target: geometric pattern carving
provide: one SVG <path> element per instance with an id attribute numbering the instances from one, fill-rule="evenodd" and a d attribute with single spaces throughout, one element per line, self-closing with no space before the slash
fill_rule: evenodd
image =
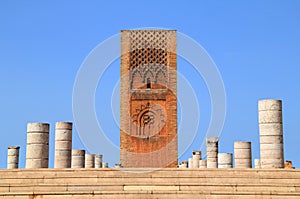
<path id="1" fill-rule="evenodd" d="M 153 56 L 153 54 L 159 55 L 158 51 L 155 52 L 154 50 L 161 50 L 165 51 L 167 49 L 171 49 L 172 45 L 171 41 L 172 35 L 173 33 L 169 31 L 151 30 L 145 30 L 147 31 L 139 30 L 135 31 L 131 31 L 129 35 L 130 45 L 130 52 L 135 52 L 135 50 L 142 50 L 133 54 L 133 56 L 141 56 L 143 52 L 144 54 L 144 59 L 147 55 L 153 57 L 149 60 L 152 60 L 152 63 L 161 63 L 163 57 L 164 56 L 162 52 L 161 57 Z M 134 62 L 131 62 L 130 65 L 132 64 Z M 135 57 L 131 57 L 131 59 L 133 58 Z"/>
<path id="2" fill-rule="evenodd" d="M 155 63 L 162 64 L 166 65 L 167 59 L 167 55 L 165 50 L 152 48 L 144 48 L 140 49 L 135 49 L 130 52 L 130 67 L 133 68 L 139 66 L 144 63 Z"/>

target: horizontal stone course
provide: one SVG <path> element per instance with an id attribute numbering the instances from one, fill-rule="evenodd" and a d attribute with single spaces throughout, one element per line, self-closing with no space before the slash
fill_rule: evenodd
<path id="1" fill-rule="evenodd" d="M 101 169 L 30 169 L 8 170 L 0 170 L 0 198 L 76 198 L 134 198 L 183 198 L 181 197 L 229 198 L 295 198 L 300 197 L 300 170 L 268 169 L 163 169 L 157 170 L 143 169 Z"/>

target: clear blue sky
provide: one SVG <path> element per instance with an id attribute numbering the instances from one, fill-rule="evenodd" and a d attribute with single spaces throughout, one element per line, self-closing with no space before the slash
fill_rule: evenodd
<path id="1" fill-rule="evenodd" d="M 300 1 L 259 0 L 251 1 L 155 1 L 25 1 L 3 0 L 0 4 L 0 88 L 1 92 L 0 109 L 0 168 L 6 168 L 7 145 L 21 145 L 21 154 L 20 166 L 25 167 L 26 123 L 34 121 L 51 123 L 50 150 L 50 167 L 53 167 L 54 143 L 54 126 L 56 121 L 73 121 L 72 108 L 72 91 L 77 72 L 86 56 L 101 42 L 123 29 L 130 29 L 144 27 L 160 27 L 177 30 L 191 37 L 204 47 L 218 67 L 224 82 L 227 98 L 227 116 L 220 140 L 220 152 L 233 152 L 233 141 L 252 141 L 254 159 L 259 157 L 259 136 L 257 118 L 257 100 L 265 98 L 275 98 L 283 100 L 285 159 L 292 160 L 296 167 L 300 167 L 299 123 L 300 75 L 299 65 L 300 61 Z M 178 69 L 189 81 L 197 93 L 201 113 L 200 128 L 192 145 L 179 160 L 188 159 L 193 149 L 199 149 L 206 129 L 210 118 L 209 107 L 209 95 L 201 76 L 195 74 L 192 67 L 183 60 L 178 59 Z M 110 110 L 101 104 L 110 104 L 110 96 L 119 74 L 119 59 L 108 68 L 96 94 L 96 104 L 97 114 L 112 138 L 117 145 L 119 132 L 117 126 L 110 117 L 102 117 Z M 118 154 L 104 154 L 104 160 L 112 165 L 118 161 Z M 75 129 L 74 131 L 73 148 L 84 148 Z M 109 83 L 107 87 L 103 85 Z"/>

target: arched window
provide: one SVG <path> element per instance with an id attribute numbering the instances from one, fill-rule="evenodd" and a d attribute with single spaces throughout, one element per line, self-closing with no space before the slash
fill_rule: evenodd
<path id="1" fill-rule="evenodd" d="M 147 78 L 147 89 L 151 89 L 151 82 L 150 78 Z"/>

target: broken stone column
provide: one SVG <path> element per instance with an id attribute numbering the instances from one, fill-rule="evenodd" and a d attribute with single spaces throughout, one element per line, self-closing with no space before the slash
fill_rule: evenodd
<path id="1" fill-rule="evenodd" d="M 95 168 L 102 168 L 102 160 L 103 156 L 101 155 L 95 155 Z"/>
<path id="2" fill-rule="evenodd" d="M 122 165 L 120 163 L 116 163 L 115 166 L 115 168 L 122 168 Z"/>
<path id="3" fill-rule="evenodd" d="M 101 165 L 103 165 L 103 168 L 108 168 L 108 164 L 109 163 L 105 162 Z"/>
<path id="4" fill-rule="evenodd" d="M 71 167 L 74 168 L 85 168 L 85 150 L 72 150 L 72 154 Z"/>
<path id="5" fill-rule="evenodd" d="M 216 137 L 209 137 L 211 138 L 206 138 L 207 155 L 207 168 L 218 168 L 218 143 L 219 139 Z"/>
<path id="6" fill-rule="evenodd" d="M 71 168 L 72 146 L 72 123 L 70 122 L 56 122 L 55 135 L 55 157 L 54 168 Z"/>
<path id="7" fill-rule="evenodd" d="M 232 153 L 219 153 L 218 156 L 218 168 L 232 168 Z"/>
<path id="8" fill-rule="evenodd" d="M 234 152 L 235 168 L 252 168 L 252 157 L 251 146 L 251 142 L 234 142 Z"/>
<path id="9" fill-rule="evenodd" d="M 45 123 L 28 123 L 27 126 L 27 136 L 26 157 L 26 168 L 48 168 L 49 152 L 49 124 Z"/>
<path id="10" fill-rule="evenodd" d="M 199 168 L 207 168 L 207 160 L 199 160 Z"/>
<path id="11" fill-rule="evenodd" d="M 192 154 L 192 168 L 199 168 L 199 162 L 201 159 L 201 151 L 193 151 Z"/>
<path id="12" fill-rule="evenodd" d="M 268 100 L 259 100 L 258 104 L 259 118 L 260 143 L 260 160 L 261 168 L 283 168 L 284 166 L 283 138 L 282 110 L 282 100 L 276 100 L 270 99 Z"/>
<path id="13" fill-rule="evenodd" d="M 295 167 L 293 167 L 292 161 L 288 160 L 286 160 L 284 164 L 284 168 L 287 169 L 295 169 Z"/>
<path id="14" fill-rule="evenodd" d="M 188 162 L 186 161 L 182 161 L 179 168 L 188 168 Z"/>
<path id="15" fill-rule="evenodd" d="M 255 168 L 261 168 L 260 159 L 255 159 L 254 162 Z"/>
<path id="16" fill-rule="evenodd" d="M 193 158 L 188 158 L 188 168 L 193 168 Z"/>
<path id="17" fill-rule="evenodd" d="M 20 147 L 18 146 L 9 146 L 8 149 L 7 165 L 7 169 L 15 169 L 19 168 L 19 151 Z"/>
<path id="18" fill-rule="evenodd" d="M 93 154 L 85 154 L 85 168 L 94 168 L 95 164 L 95 155 Z"/>

